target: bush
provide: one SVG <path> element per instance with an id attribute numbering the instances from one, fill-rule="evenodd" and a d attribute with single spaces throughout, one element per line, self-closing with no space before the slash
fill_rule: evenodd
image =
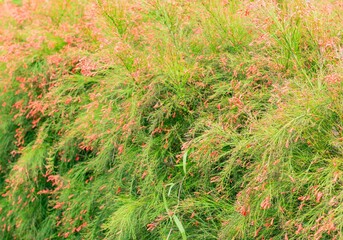
<path id="1" fill-rule="evenodd" d="M 343 230 L 342 188 L 343 158 L 342 36 L 341 31 L 343 5 L 338 1 L 220 1 L 123 1 L 119 0 L 45 1 L 0 1 L 0 44 L 0 104 L 0 187 L 2 195 L 0 202 L 0 239 L 202 239 L 341 239 Z"/>

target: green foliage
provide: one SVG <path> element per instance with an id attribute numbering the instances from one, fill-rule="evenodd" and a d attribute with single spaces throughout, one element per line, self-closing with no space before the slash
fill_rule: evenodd
<path id="1" fill-rule="evenodd" d="M 6 34 L 0 37 L 0 193 L 0 239 L 170 239 L 341 239 L 343 230 L 342 185 L 343 168 L 342 19 L 339 15 L 343 5 L 332 1 L 159 1 L 66 1 L 0 1 L 0 32 Z"/>

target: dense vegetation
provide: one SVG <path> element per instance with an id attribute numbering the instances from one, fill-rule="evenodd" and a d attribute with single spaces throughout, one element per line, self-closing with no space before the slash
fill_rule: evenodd
<path id="1" fill-rule="evenodd" d="M 0 5 L 0 176 L 0 239 L 197 239 L 342 239 L 343 225 L 343 20 L 343 5 L 341 0 L 294 1 L 250 0 L 233 1 L 217 0 L 77 0 L 31 0 L 15 1 L 1 0 Z"/>

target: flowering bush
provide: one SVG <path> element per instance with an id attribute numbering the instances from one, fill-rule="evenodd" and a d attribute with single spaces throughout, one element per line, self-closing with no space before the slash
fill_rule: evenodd
<path id="1" fill-rule="evenodd" d="M 342 20 L 343 4 L 339 1 L 272 1 L 258 0 L 226 1 L 96 0 L 17 1 L 2 0 L 0 4 L 0 163 L 0 239 L 223 239 L 341 239 L 343 230 L 342 186 L 343 164 L 343 123 L 342 92 L 343 62 Z"/>

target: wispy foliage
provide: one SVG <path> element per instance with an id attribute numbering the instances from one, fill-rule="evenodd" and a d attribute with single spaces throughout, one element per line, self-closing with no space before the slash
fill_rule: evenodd
<path id="1" fill-rule="evenodd" d="M 0 154 L 0 239 L 9 239 L 286 239 L 341 239 L 343 230 L 342 186 L 343 166 L 343 74 L 342 1 L 263 1 L 227 1 L 119 0 L 43 1 L 33 0 L 13 1 L 0 1 Z"/>

